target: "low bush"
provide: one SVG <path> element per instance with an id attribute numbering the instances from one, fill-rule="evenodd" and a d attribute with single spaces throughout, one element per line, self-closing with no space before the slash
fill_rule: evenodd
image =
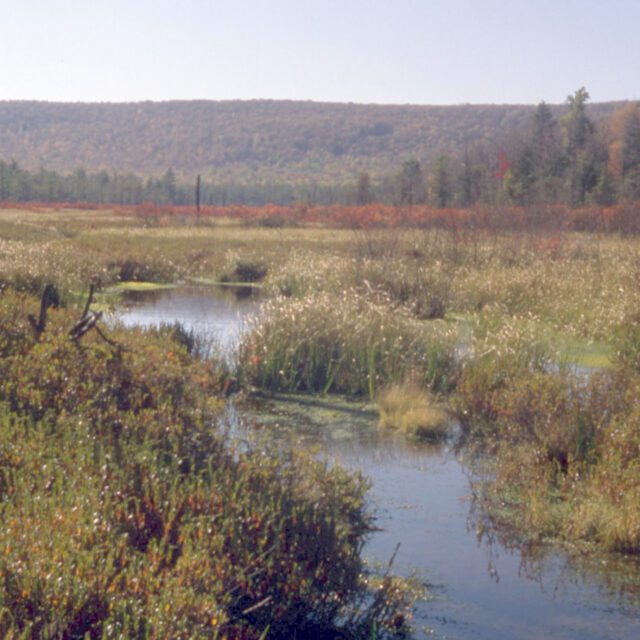
<path id="1" fill-rule="evenodd" d="M 267 268 L 263 263 L 257 260 L 251 260 L 240 257 L 232 252 L 227 257 L 222 273 L 219 277 L 220 282 L 241 283 L 255 283 L 262 280 L 267 274 Z"/>
<path id="2" fill-rule="evenodd" d="M 115 280 L 123 282 L 171 282 L 175 277 L 175 268 L 169 263 L 163 260 L 142 260 L 138 257 L 128 257 L 117 261 L 108 263 L 107 267 L 109 271 L 115 274 Z"/>

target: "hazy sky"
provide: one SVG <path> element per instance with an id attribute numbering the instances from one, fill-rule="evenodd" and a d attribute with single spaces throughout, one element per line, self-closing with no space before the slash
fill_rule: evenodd
<path id="1" fill-rule="evenodd" d="M 56 101 L 129 101 L 183 99 L 246 99 L 261 98 L 392 104 L 532 103 L 563 103 L 568 95 L 584 85 L 595 102 L 624 99 L 640 99 L 640 0 L 107 0 L 0 0 L 0 100 L 29 99 Z"/>

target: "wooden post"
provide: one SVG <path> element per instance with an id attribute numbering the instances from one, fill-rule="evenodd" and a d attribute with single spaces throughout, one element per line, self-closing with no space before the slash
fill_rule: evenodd
<path id="1" fill-rule="evenodd" d="M 197 218 L 199 221 L 200 213 L 200 174 L 197 175 L 196 186 L 196 212 Z"/>

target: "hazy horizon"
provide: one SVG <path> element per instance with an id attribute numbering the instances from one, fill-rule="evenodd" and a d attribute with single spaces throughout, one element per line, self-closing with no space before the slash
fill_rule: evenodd
<path id="1" fill-rule="evenodd" d="M 533 103 L 514 102 L 494 103 L 453 103 L 449 104 L 393 103 L 360 102 L 354 101 L 344 102 L 314 99 L 266 98 L 227 98 L 223 99 L 207 98 L 188 98 L 150 99 L 111 101 L 113 100 L 98 100 L 92 101 L 72 100 L 20 99 L 6 99 L 0 98 L 0 103 L 13 103 L 17 102 L 74 105 L 107 105 L 148 104 L 203 102 L 221 103 L 244 102 L 271 102 L 278 103 L 283 102 L 320 104 L 325 105 L 344 105 L 386 107 L 431 107 L 436 108 L 459 107 L 499 107 L 503 106 L 516 107 L 533 107 L 543 102 L 551 107 L 561 107 L 566 106 L 566 99 L 561 102 L 554 103 L 543 100 Z M 637 102 L 637 99 L 627 98 L 612 100 L 590 100 L 588 104 L 603 104 Z M 568 96 L 576 93 L 572 91 Z"/>

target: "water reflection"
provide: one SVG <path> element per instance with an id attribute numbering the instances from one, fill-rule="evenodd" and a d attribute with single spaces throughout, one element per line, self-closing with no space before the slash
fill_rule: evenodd
<path id="1" fill-rule="evenodd" d="M 233 348 L 237 342 L 241 333 L 243 320 L 248 314 L 258 312 L 259 300 L 254 289 L 247 287 L 219 287 L 195 285 L 181 285 L 174 288 L 149 291 L 127 291 L 123 298 L 123 307 L 117 310 L 116 316 L 126 327 L 158 327 L 179 322 L 187 331 L 191 331 L 202 340 L 214 342 L 226 350 Z"/>

